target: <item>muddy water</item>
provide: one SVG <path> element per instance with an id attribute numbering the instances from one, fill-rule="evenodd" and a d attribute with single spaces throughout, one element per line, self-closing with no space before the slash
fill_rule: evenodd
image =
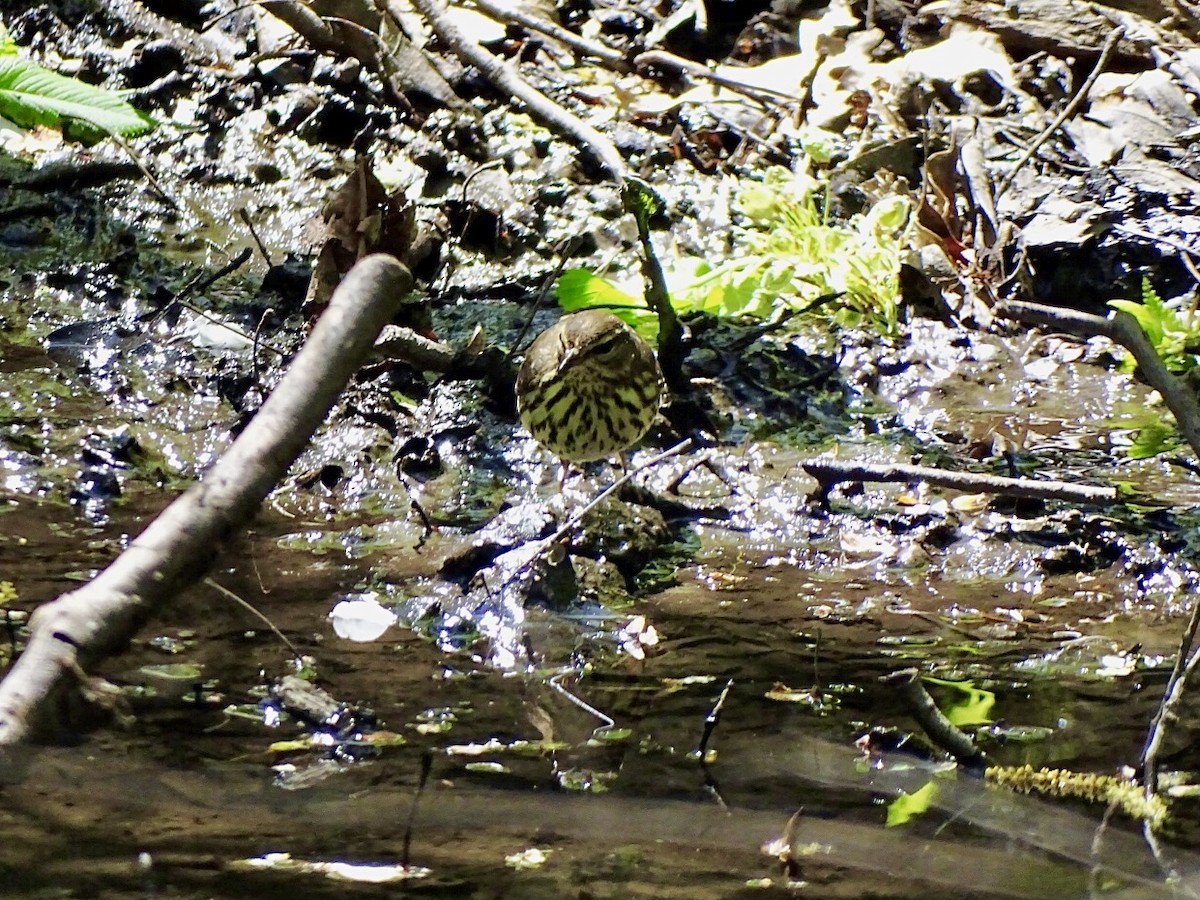
<path id="1" fill-rule="evenodd" d="M 1102 809 L 1012 797 L 930 765 L 913 719 L 878 677 L 908 665 L 991 698 L 968 722 L 997 762 L 1109 772 L 1137 761 L 1196 587 L 1192 481 L 1167 462 L 1128 463 L 1115 453 L 1156 407 L 1100 348 L 973 334 L 919 322 L 902 348 L 859 337 L 831 350 L 829 336 L 794 335 L 753 347 L 758 368 L 728 372 L 718 352 L 709 385 L 728 443 L 670 499 L 722 512 L 671 521 L 675 545 L 656 557 L 640 591 L 610 577 L 586 601 L 530 602 L 473 595 L 440 570 L 503 510 L 562 513 L 585 502 L 611 472 L 555 490 L 557 471 L 470 382 L 357 384 L 246 534 L 233 543 L 210 576 L 254 606 L 296 647 L 327 692 L 361 718 L 364 734 L 393 733 L 405 743 L 313 742 L 315 730 L 260 704 L 272 684 L 296 668 L 289 651 L 262 621 L 209 584 L 193 587 L 99 672 L 126 691 L 124 716 L 75 746 L 7 758 L 0 793 L 0 897 L 393 897 L 401 888 L 329 881 L 324 875 L 245 862 L 274 852 L 313 862 L 399 864 L 425 755 L 432 759 L 429 786 L 415 809 L 407 860 L 430 871 L 403 890 L 452 897 L 723 897 L 804 892 L 831 897 L 1082 897 L 1101 887 L 1120 896 L 1165 897 L 1165 877 L 1119 815 L 1097 839 Z M 227 446 L 231 431 L 278 375 L 274 361 L 144 313 L 163 283 L 177 287 L 189 278 L 148 251 L 126 284 L 107 271 L 124 226 L 101 215 L 86 247 L 61 247 L 68 264 L 17 256 L 9 263 L 22 276 L 0 290 L 0 581 L 13 585 L 5 660 L 22 639 L 20 616 L 91 576 Z M 1119 480 L 1175 508 L 1096 510 L 976 502 L 915 488 L 839 492 L 823 510 L 799 462 L 820 451 L 877 462 L 922 462 L 1103 483 Z M 527 313 L 514 304 L 440 297 L 438 333 L 460 342 L 479 324 L 490 342 L 509 347 Z M 326 616 L 343 598 L 376 598 L 401 620 L 373 641 L 341 639 Z M 257 296 L 258 276 L 236 277 L 212 303 L 223 318 L 255 325 L 272 299 Z M 852 742 L 873 727 L 916 737 L 873 769 Z M 1186 713 L 1168 739 L 1167 766 L 1194 769 L 1196 717 Z M 762 851 L 798 809 L 793 870 Z M 1167 859 L 1190 889 L 1192 836 L 1182 832 Z M 397 467 L 410 438 L 433 452 L 434 471 Z M 928 809 L 905 824 L 885 827 L 904 795 L 921 796 Z M 695 455 L 643 478 L 648 489 L 664 494 Z M 694 757 L 709 715 L 729 684 L 704 767 Z M 795 384 L 770 378 L 824 371 L 829 383 L 797 399 Z M 197 666 L 200 674 L 170 686 L 156 666 Z M 930 684 L 943 708 L 962 707 L 963 690 Z M 270 334 L 285 350 L 302 332 L 295 321 Z M 426 541 L 414 498 L 440 528 Z M 505 277 L 542 278 L 505 264 Z"/>
<path id="2" fill-rule="evenodd" d="M 0 898 L 236 898 L 428 895 L 451 897 L 1157 897 L 1195 894 L 1194 811 L 1185 805 L 1157 863 L 1126 819 L 1080 803 L 1013 797 L 935 765 L 904 705 L 877 677 L 905 666 L 985 694 L 930 682 L 941 707 L 959 712 L 996 760 L 1110 773 L 1137 761 L 1196 588 L 1196 479 L 1164 459 L 1132 464 L 1121 453 L 1136 429 L 1164 418 L 1150 394 L 1116 369 L 1111 347 L 1034 336 L 977 334 L 919 320 L 897 347 L 873 336 L 781 335 L 767 340 L 701 347 L 694 360 L 728 443 L 679 487 L 689 501 L 727 514 L 672 522 L 676 544 L 641 591 L 604 581 L 603 602 L 528 603 L 473 596 L 439 570 L 503 509 L 558 509 L 554 470 L 477 387 L 393 374 L 357 384 L 248 533 L 233 543 L 210 576 L 254 606 L 303 654 L 319 683 L 385 743 L 314 741 L 317 731 L 260 703 L 273 683 L 296 668 L 289 651 L 262 621 L 209 584 L 187 591 L 100 672 L 126 691 L 122 717 L 71 746 L 16 753 L 0 763 Z M 20 193 L 24 204 L 0 232 L 0 598 L 9 613 L 0 662 L 21 646 L 23 615 L 91 576 L 227 446 L 230 434 L 279 375 L 276 356 L 251 353 L 171 300 L 253 241 L 234 213 L 247 207 L 273 261 L 313 258 L 301 230 L 352 169 L 348 151 L 265 125 L 292 109 L 276 84 L 229 81 L 210 65 L 194 68 L 195 94 L 155 114 L 175 124 L 137 144 L 176 208 L 129 183 Z M 564 236 L 594 238 L 597 254 L 568 263 L 634 274 L 641 260 L 613 192 L 548 170 L 570 156 L 556 147 L 544 166 L 527 151 L 535 140 L 503 110 L 488 113 L 488 142 L 438 113 L 422 140 L 466 146 L 468 157 L 446 150 L 446 178 L 407 164 L 412 134 L 393 128 L 378 153 L 438 228 L 483 157 L 513 161 L 510 192 L 538 226 L 525 245 L 476 254 L 447 240 L 445 270 L 430 290 L 440 336 L 462 344 L 478 324 L 487 341 L 510 348 Z M 875 462 L 911 462 L 1131 486 L 1153 504 L 1104 511 L 977 501 L 915 488 L 838 492 L 829 510 L 817 507 L 799 461 L 820 451 Z M 188 299 L 288 350 L 302 338 L 303 263 L 267 290 L 257 261 Z M 728 186 L 666 162 L 659 187 L 674 208 L 702 211 L 678 223 L 673 237 L 708 259 L 727 251 Z M 399 886 L 352 883 L 251 860 L 279 852 L 300 861 L 414 865 L 429 870 Z M 376 598 L 401 619 L 372 642 L 340 639 L 326 616 L 340 599 Z M 1186 708 L 1167 739 L 1166 768 L 1195 770 L 1198 718 Z M 872 768 L 852 743 L 872 727 L 914 738 Z M 81 56 L 113 30 L 68 29 L 52 63 Z M 762 851 L 797 811 L 792 870 Z M 705 766 L 693 754 L 727 684 Z M 905 795 L 921 799 L 925 812 L 896 825 Z M 147 666 L 198 666 L 182 684 Z M 441 529 L 427 542 L 413 498 Z M 666 492 L 677 471 L 649 474 L 650 489 Z M 568 508 L 596 490 L 590 482 L 568 493 Z M 425 759 L 431 760 L 428 786 L 413 810 Z"/>
<path id="3" fill-rule="evenodd" d="M 299 859 L 340 859 L 364 864 L 394 863 L 401 858 L 413 792 L 401 786 L 404 767 L 393 760 L 305 792 L 282 792 L 265 785 L 253 765 L 135 768 L 105 752 L 83 770 L 77 757 L 56 751 L 40 754 L 26 786 L 6 791 L 5 828 L 21 845 L 6 847 L 4 858 L 21 860 L 15 885 L 37 897 L 54 885 L 79 884 L 85 896 L 283 896 L 286 890 L 316 897 L 343 896 L 348 887 L 308 878 L 298 889 L 296 876 L 233 864 L 229 860 L 286 849 Z M 511 890 L 524 896 L 549 897 L 582 892 L 602 896 L 732 896 L 746 890 L 745 881 L 772 870 L 757 845 L 778 832 L 783 819 L 768 796 L 735 787 L 727 794 L 734 805 L 665 799 L 627 790 L 590 798 L 454 781 L 442 780 L 428 791 L 417 811 L 411 858 L 431 870 L 407 885 L 418 894 L 490 897 Z M 793 840 L 810 846 L 800 874 L 822 896 L 1042 897 L 1084 895 L 1090 877 L 1103 878 L 1114 897 L 1166 897 L 1136 839 L 1110 831 L 1101 854 L 1119 861 L 1120 876 L 1086 869 L 1095 822 L 1077 814 L 982 795 L 977 786 L 950 785 L 943 805 L 965 820 L 924 828 L 922 835 L 882 830 L 849 813 L 854 793 L 841 781 L 851 771 L 847 752 L 811 740 L 786 748 L 776 745 L 764 752 L 776 762 L 776 795 L 809 796 L 816 790 L 843 796 L 841 813 L 811 812 L 799 821 Z M 1001 839 L 983 840 L 990 826 L 1022 820 L 1026 837 L 1054 847 L 1053 858 Z M 496 857 L 533 846 L 546 850 L 550 861 L 537 872 L 501 868 Z M 367 896 L 393 896 L 398 888 L 358 887 Z M 782 773 L 783 764 L 812 776 Z M 788 892 L 763 886 L 770 897 Z M 135 856 L 150 854 L 138 868 Z"/>
<path id="4" fill-rule="evenodd" d="M 402 481 L 392 460 L 398 439 L 345 410 L 335 413 L 285 484 L 211 572 L 213 582 L 252 603 L 306 658 L 321 686 L 362 721 L 365 738 L 337 742 L 260 702 L 278 678 L 296 669 L 289 650 L 259 619 L 209 584 L 196 585 L 99 672 L 124 688 L 127 707 L 119 722 L 64 749 L 9 758 L 0 806 L 2 896 L 152 897 L 391 896 L 399 889 L 329 881 L 326 875 L 265 864 L 285 852 L 298 861 L 425 866 L 404 889 L 456 897 L 712 897 L 793 893 L 797 879 L 821 896 L 1084 897 L 1100 883 L 1120 896 L 1166 896 L 1165 876 L 1119 815 L 1096 837 L 1103 809 L 1011 796 L 935 765 L 902 701 L 878 677 L 907 666 L 989 697 L 965 722 L 997 762 L 1108 772 L 1136 762 L 1162 692 L 1196 581 L 1186 513 L 1194 488 L 1165 462 L 1123 464 L 1116 477 L 1177 507 L 1097 511 L 970 501 L 909 487 L 839 492 L 821 509 L 799 462 L 816 451 L 760 440 L 734 444 L 679 483 L 678 498 L 727 510 L 676 523 L 676 548 L 653 563 L 647 591 L 612 590 L 563 603 L 474 594 L 440 572 L 502 508 L 562 516 L 612 475 L 604 468 L 556 493 L 554 468 L 466 386 L 434 390 L 403 429 L 439 419 L 440 475 Z M 23 344 L 9 344 L 0 383 L 8 396 L 0 512 L 0 580 L 12 583 L 11 612 L 26 613 L 95 573 L 225 446 L 235 414 L 219 391 L 249 360 L 142 341 L 110 357 L 46 355 L 53 324 L 29 319 Z M 861 459 L 910 461 L 903 446 L 935 447 L 962 468 L 982 418 L 1010 435 L 1010 459 L 1046 475 L 1106 482 L 1114 472 L 1089 416 L 1124 422 L 1139 395 L 1127 377 L 1074 358 L 1025 372 L 999 338 L 959 339 L 933 325 L 918 333 L 911 360 L 869 386 L 893 411 L 851 411 L 836 452 Z M 327 618 L 337 601 L 375 598 L 400 619 L 374 641 L 341 639 Z M 852 744 L 872 727 L 913 738 L 873 769 Z M 1194 768 L 1194 717 L 1184 715 L 1168 739 L 1168 768 Z M 762 850 L 799 810 L 792 870 Z M 1195 866 L 1184 832 L 1166 860 L 1189 886 Z M 707 720 L 728 684 L 705 766 L 695 756 Z M 406 858 L 405 833 L 425 758 L 432 759 L 428 788 L 416 807 Z M 944 709 L 962 708 L 963 689 L 931 683 Z M 922 798 L 924 813 L 888 828 L 907 796 Z M 431 510 L 441 527 L 425 541 L 412 496 Z M 648 490 L 668 493 L 679 469 L 643 475 Z M 172 688 L 152 666 L 199 667 Z M 1043 433 L 1013 444 L 1021 422 L 1037 421 Z M 745 421 L 776 428 L 765 412 L 741 411 Z M 381 731 L 403 738 L 368 745 Z"/>
<path id="5" fill-rule="evenodd" d="M 316 526 L 268 511 L 216 567 L 213 580 L 247 598 L 315 662 L 322 683 L 340 702 L 370 705 L 379 724 L 408 741 L 352 761 L 317 750 L 271 753 L 270 743 L 307 733 L 292 721 L 271 727 L 253 703 L 290 664 L 288 651 L 253 617 L 205 585 L 188 593 L 102 673 L 129 688 L 129 724 L 84 738 L 80 747 L 20 754 L 7 761 L 0 874 L 6 897 L 158 897 L 393 896 L 400 888 L 342 884 L 319 875 L 245 865 L 244 860 L 284 851 L 299 860 L 399 864 L 425 750 L 433 753 L 430 783 L 415 810 L 409 860 L 431 870 L 404 890 L 448 896 L 734 896 L 793 892 L 776 859 L 761 852 L 798 809 L 799 877 L 819 896 L 1082 897 L 1101 883 L 1121 897 L 1168 896 L 1159 869 L 1121 818 L 1099 833 L 1100 809 L 1012 797 L 902 752 L 872 770 L 850 743 L 869 726 L 915 728 L 898 700 L 876 677 L 908 664 L 993 691 L 995 731 L 1017 737 L 988 747 L 998 761 L 1108 770 L 1135 759 L 1159 698 L 1181 621 L 1161 608 L 1124 602 L 1130 587 L 1119 571 L 1091 573 L 1044 576 L 1035 592 L 1021 595 L 1015 575 L 1036 546 L 1019 546 L 967 577 L 946 551 L 915 561 L 900 545 L 832 555 L 862 516 L 815 515 L 805 547 L 746 550 L 745 533 L 701 528 L 702 550 L 672 586 L 621 612 L 644 614 L 662 636 L 642 662 L 615 651 L 613 620 L 537 609 L 527 611 L 537 666 L 504 669 L 488 664 L 478 645 L 456 652 L 402 626 L 367 644 L 340 640 L 324 617 L 339 598 L 382 588 L 381 578 L 412 587 L 430 561 L 408 551 L 362 555 L 351 546 L 296 540 Z M 167 497 L 126 502 L 99 524 L 82 509 L 17 497 L 7 502 L 0 568 L 19 591 L 14 610 L 53 596 L 104 563 Z M 206 681 L 198 697 L 148 696 L 142 666 L 181 661 L 202 665 Z M 904 827 L 884 828 L 889 802 L 928 785 L 938 788 L 928 813 Z M 733 679 L 710 748 L 716 753 L 704 767 L 692 756 L 717 695 Z M 601 720 L 570 700 L 564 690 L 631 732 L 624 741 L 594 741 Z M 541 754 L 464 749 L 488 742 L 546 741 Z M 520 869 L 510 857 L 534 847 L 549 854 L 540 868 Z M 1187 882 L 1200 867 L 1186 855 L 1174 857 Z M 1110 656 L 1142 642 L 1119 672 Z M 294 789 L 296 772 L 319 773 L 305 789 Z M 590 663 L 586 670 L 569 664 L 572 648 Z"/>
<path id="6" fill-rule="evenodd" d="M 908 488 L 839 492 L 825 510 L 809 501 L 814 485 L 798 465 L 808 452 L 762 441 L 737 447 L 681 482 L 679 495 L 729 505 L 725 521 L 699 518 L 679 528 L 680 553 L 659 563 L 655 589 L 562 606 L 480 601 L 438 573 L 503 503 L 558 512 L 584 502 L 599 482 L 581 478 L 556 495 L 553 470 L 519 439 L 486 465 L 447 440 L 447 472 L 418 486 L 396 480 L 389 440 L 339 413 L 296 468 L 306 474 L 337 463 L 344 473 L 328 488 L 303 473 L 283 487 L 211 572 L 213 582 L 249 601 L 304 655 L 322 687 L 363 721 L 365 733 L 400 735 L 376 748 L 361 741 L 313 743 L 315 731 L 261 703 L 273 682 L 296 667 L 287 648 L 261 620 L 206 583 L 184 594 L 101 672 L 127 693 L 121 724 L 81 737 L 77 747 L 13 755 L 4 766 L 0 879 L 6 897 L 156 897 L 393 896 L 400 887 L 345 883 L 276 863 L 281 852 L 300 862 L 416 866 L 403 890 L 456 897 L 717 897 L 804 892 L 833 897 L 1086 897 L 1100 885 L 1120 897 L 1167 897 L 1165 866 L 1189 889 L 1199 867 L 1183 831 L 1161 864 L 1150 857 L 1130 821 L 1078 803 L 1020 798 L 946 770 L 882 675 L 906 667 L 986 693 L 991 702 L 966 722 L 996 761 L 1109 773 L 1136 761 L 1165 683 L 1195 581 L 1184 513 L 990 505 Z M 90 363 L 74 370 L 29 353 L 10 364 L 9 380 L 27 390 L 10 421 L 0 535 L 0 573 L 17 594 L 6 607 L 24 614 L 102 568 L 227 441 L 221 404 L 206 409 L 203 391 L 139 408 L 140 386 L 105 403 Z M 932 444 L 975 440 L 960 426 L 990 409 L 1013 421 L 1035 415 L 1058 448 L 1042 459 L 1047 473 L 1102 480 L 1105 449 L 1088 443 L 1084 413 L 1119 416 L 1130 395 L 1128 379 L 1071 360 L 1042 374 L 1043 387 L 1012 386 L 1015 368 L 965 367 L 946 332 L 924 334 L 925 381 L 952 381 L 933 398 L 896 377 L 876 385 L 898 411 L 891 426 Z M 377 598 L 400 622 L 369 642 L 341 639 L 326 616 L 345 598 Z M 1144 492 L 1184 503 L 1193 489 L 1164 463 L 1127 464 L 1119 474 Z M 840 453 L 878 460 L 904 459 L 896 445 L 857 430 L 840 441 Z M 912 738 L 872 767 L 852 743 L 872 727 Z M 1167 743 L 1168 768 L 1192 768 L 1194 717 L 1184 716 Z M 452 505 L 460 514 L 427 540 L 407 501 L 410 490 L 435 512 Z M 149 349 L 141 351 L 141 377 L 208 365 Z M 133 416 L 139 446 L 178 449 L 150 464 L 113 436 L 122 417 Z M 763 850 L 795 814 L 792 869 Z M 704 766 L 695 757 L 706 721 L 728 685 Z M 183 663 L 200 668 L 172 690 L 151 667 Z M 924 813 L 888 828 L 905 796 L 923 797 Z M 943 708 L 961 706 L 962 690 L 930 684 Z M 30 453 L 15 439 L 37 425 L 43 436 Z M 449 394 L 429 400 L 461 411 L 470 396 Z M 649 489 L 666 491 L 672 472 L 647 474 Z M 424 760 L 431 760 L 428 786 L 413 809 Z M 115 475 L 120 493 L 104 493 L 104 472 Z M 627 627 L 637 615 L 658 639 Z M 493 436 L 513 426 L 492 418 Z"/>

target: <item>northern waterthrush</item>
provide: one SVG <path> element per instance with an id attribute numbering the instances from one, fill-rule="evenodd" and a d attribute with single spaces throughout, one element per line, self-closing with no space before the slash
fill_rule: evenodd
<path id="1" fill-rule="evenodd" d="M 662 376 L 651 347 L 614 314 L 595 309 L 566 315 L 536 338 L 525 355 L 516 383 L 517 409 L 522 423 L 538 443 L 567 462 L 580 463 L 610 457 L 632 447 L 646 434 L 656 416 L 662 399 Z"/>

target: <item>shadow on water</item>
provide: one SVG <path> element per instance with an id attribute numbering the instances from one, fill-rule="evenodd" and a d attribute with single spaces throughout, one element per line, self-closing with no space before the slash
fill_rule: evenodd
<path id="1" fill-rule="evenodd" d="M 57 887 L 66 896 L 296 896 L 296 877 L 237 865 L 233 861 L 285 849 L 297 858 L 397 863 L 413 791 L 394 786 L 408 774 L 395 761 L 301 792 L 282 792 L 267 783 L 258 767 L 228 763 L 186 768 L 140 767 L 115 745 L 84 754 L 46 750 L 25 763 L 25 779 L 5 787 L 3 871 L 8 896 L 38 897 Z M 412 861 L 433 871 L 407 888 L 421 895 L 562 897 L 572 884 L 601 896 L 730 896 L 773 869 L 760 847 L 783 832 L 790 810 L 757 793 L 729 792 L 730 806 L 623 794 L 583 797 L 538 790 L 503 790 L 438 780 L 420 802 L 412 844 Z M 759 749 L 756 760 L 738 760 L 741 767 L 777 776 L 774 794 L 791 793 L 797 802 L 842 794 L 861 808 L 859 814 L 803 814 L 793 835 L 802 878 L 823 896 L 1031 898 L 1087 896 L 1101 884 L 1105 897 L 1152 898 L 1178 895 L 1162 882 L 1140 839 L 1112 828 L 1098 838 L 1094 819 L 954 779 L 942 782 L 933 819 L 914 832 L 859 821 L 867 796 L 895 790 L 885 779 L 856 776 L 852 751 L 817 740 L 799 745 Z M 499 860 L 529 845 L 552 850 L 547 866 L 533 875 L 504 870 Z M 344 896 L 345 884 L 305 882 L 304 896 Z M 392 896 L 396 892 L 359 884 L 353 890 L 366 896 Z M 1195 859 L 1176 860 L 1191 871 L 1185 883 L 1196 881 Z"/>

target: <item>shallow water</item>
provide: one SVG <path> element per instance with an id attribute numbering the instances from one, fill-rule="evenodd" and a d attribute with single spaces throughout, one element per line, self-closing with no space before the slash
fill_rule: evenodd
<path id="1" fill-rule="evenodd" d="M 791 813 L 803 809 L 794 845 L 817 844 L 800 862 L 800 875 L 822 896 L 1080 897 L 1115 877 L 1117 896 L 1167 896 L 1158 871 L 1120 816 L 1101 833 L 1102 809 L 1011 796 L 898 753 L 873 770 L 850 743 L 869 726 L 914 727 L 898 698 L 876 678 L 912 663 L 942 677 L 966 679 L 993 692 L 995 731 L 1035 738 L 986 747 L 999 762 L 1105 770 L 1137 758 L 1181 625 L 1179 617 L 1113 600 L 1125 588 L 1120 572 L 1093 573 L 1086 596 L 1064 595 L 1075 575 L 1047 579 L 1038 596 L 1064 596 L 1025 623 L 994 612 L 1023 605 L 1010 579 L 916 579 L 908 566 L 811 563 L 729 551 L 737 536 L 709 534 L 697 562 L 681 571 L 678 585 L 634 603 L 662 636 L 641 663 L 615 651 L 612 620 L 530 608 L 524 623 L 538 666 L 500 670 L 472 648 L 448 652 L 411 630 L 397 626 L 371 644 L 339 640 L 323 617 L 338 599 L 381 577 L 412 578 L 421 558 L 408 553 L 408 573 L 377 555 L 286 549 L 298 523 L 267 512 L 214 569 L 214 580 L 246 597 L 317 664 L 321 684 L 342 702 L 370 705 L 380 726 L 408 740 L 354 762 L 316 750 L 269 753 L 268 744 L 308 733 L 293 721 L 269 728 L 253 704 L 269 681 L 289 668 L 287 649 L 246 612 L 203 585 L 186 594 L 102 673 L 127 686 L 143 683 L 142 665 L 182 661 L 203 665 L 205 699 L 154 697 L 130 687 L 131 726 L 86 737 L 77 748 L 20 753 L 8 761 L 0 878 L 9 896 L 168 897 L 341 896 L 346 886 L 309 873 L 242 867 L 237 861 L 283 851 L 305 860 L 397 864 L 425 750 L 433 753 L 431 781 L 417 808 L 409 859 L 433 872 L 406 889 L 458 896 L 559 896 L 581 883 L 594 896 L 725 896 L 793 890 L 763 845 L 783 834 Z M 79 509 L 21 499 L 9 502 L 0 565 L 26 602 L 88 574 L 124 541 L 116 516 L 98 527 Z M 884 828 L 891 800 L 931 784 L 938 790 L 929 812 L 905 826 Z M 733 681 L 709 747 L 716 755 L 703 767 L 692 756 L 716 697 Z M 555 683 L 631 732 L 624 741 L 593 743 L 601 720 L 572 702 Z M 511 869 L 504 858 L 534 846 L 551 853 L 540 869 Z M 287 789 L 271 764 L 286 762 L 315 778 L 310 789 Z M 518 739 L 546 742 L 540 754 L 496 749 L 463 755 L 491 739 L 505 746 Z M 1142 646 L 1120 672 L 1101 668 L 1136 636 Z M 129 502 L 118 511 L 129 526 L 148 517 Z M 1087 624 L 1092 640 L 1076 640 L 1067 631 Z M 933 686 L 936 697 L 952 706 L 955 692 Z M 569 664 L 572 651 L 591 663 L 585 671 Z M 366 897 L 396 889 L 355 885 Z M 230 704 L 241 704 L 251 717 L 231 716 Z"/>
<path id="2" fill-rule="evenodd" d="M 918 320 L 903 345 L 867 335 L 785 334 L 752 345 L 744 361 L 710 348 L 707 387 L 727 441 L 671 498 L 727 513 L 679 520 L 639 591 L 597 563 L 587 598 L 523 603 L 521 591 L 470 589 L 472 571 L 445 571 L 501 512 L 513 513 L 513 530 L 580 506 L 612 473 L 603 466 L 556 494 L 557 471 L 477 384 L 389 372 L 357 382 L 247 533 L 231 543 L 210 577 L 252 604 L 306 656 L 320 684 L 364 722 L 360 739 L 336 741 L 261 702 L 272 684 L 295 668 L 287 647 L 254 615 L 203 583 L 179 597 L 100 673 L 125 688 L 128 717 L 67 747 L 14 752 L 0 770 L 0 894 L 10 898 L 393 897 L 400 891 L 450 897 L 1091 897 L 1175 897 L 1128 820 L 1080 802 L 1018 798 L 930 764 L 915 721 L 880 676 L 908 666 L 963 687 L 929 684 L 942 709 L 957 712 L 998 762 L 1110 773 L 1137 762 L 1196 589 L 1196 481 L 1165 460 L 1131 463 L 1119 454 L 1140 422 L 1163 417 L 1148 390 L 1114 369 L 1107 346 L 975 333 Z M 310 254 L 298 234 L 350 167 L 348 153 L 267 130 L 261 107 L 232 118 L 211 145 L 180 105 L 187 141 L 154 135 L 139 144 L 184 213 L 115 185 L 58 196 L 50 213 L 1 232 L 0 363 L 0 582 L 12 583 L 4 661 L 23 640 L 23 615 L 92 576 L 229 445 L 230 434 L 279 375 L 276 357 L 224 344 L 201 319 L 163 315 L 165 299 L 251 242 L 232 211 L 251 206 L 272 258 Z M 822 510 L 799 463 L 817 454 L 1129 485 L 1172 508 L 1090 509 L 980 501 L 916 487 L 844 489 Z M 496 347 L 510 347 L 552 259 L 522 247 L 501 259 L 448 246 L 452 265 L 432 293 L 440 335 L 462 344 L 477 324 Z M 593 228 L 600 261 L 636 271 L 638 258 L 609 189 L 563 182 L 562 201 L 538 209 L 543 246 Z M 254 328 L 270 306 L 266 336 L 285 351 L 303 336 L 296 295 L 261 291 L 262 270 L 246 269 L 193 299 L 222 319 Z M 244 862 L 273 852 L 303 860 L 415 865 L 431 870 L 397 888 Z M 400 622 L 369 643 L 339 638 L 327 616 L 345 598 L 378 599 Z M 664 190 L 698 208 L 728 209 L 720 182 L 676 165 Z M 1164 851 L 1183 893 L 1197 893 L 1191 806 Z M 1166 767 L 1197 770 L 1197 716 L 1186 712 L 1169 732 Z M 873 768 L 852 743 L 872 727 L 915 737 Z M 793 837 L 798 872 L 761 851 L 802 808 Z M 509 174 L 531 197 L 547 178 L 523 147 L 526 168 Z M 660 495 L 698 453 L 644 477 Z M 716 702 L 729 684 L 703 767 L 694 755 Z M 442 195 L 414 182 L 429 212 L 466 188 L 446 178 Z M 179 685 L 148 666 L 191 664 L 202 674 Z M 283 180 L 260 183 L 251 168 L 268 152 Z M 501 157 L 529 136 L 494 124 Z M 889 828 L 907 794 L 927 811 Z M 515 855 L 535 847 L 548 855 L 540 867 L 519 868 Z M 426 757 L 431 778 L 405 835 Z M 720 227 L 703 229 L 693 242 L 728 243 Z M 439 529 L 428 541 L 414 499 Z M 383 731 L 406 741 L 369 745 Z"/>

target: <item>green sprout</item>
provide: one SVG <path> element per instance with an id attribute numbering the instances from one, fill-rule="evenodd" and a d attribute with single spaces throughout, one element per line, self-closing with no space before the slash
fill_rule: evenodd
<path id="1" fill-rule="evenodd" d="M 838 327 L 867 326 L 891 335 L 898 330 L 900 319 L 899 271 L 911 209 L 908 199 L 898 196 L 886 197 L 867 211 L 839 224 L 830 222 L 816 199 L 820 184 L 814 179 L 779 168 L 769 169 L 761 181 L 745 182 L 738 191 L 736 206 L 741 220 L 735 231 L 730 259 L 715 266 L 703 261 L 693 262 L 690 275 L 671 279 L 671 304 L 678 313 L 703 313 L 715 316 L 767 318 L 789 311 L 812 316 Z M 648 337 L 654 334 L 654 323 L 643 299 L 624 292 L 587 270 L 577 269 L 564 272 L 556 288 L 560 306 L 569 311 L 594 307 L 609 308 Z"/>
<path id="2" fill-rule="evenodd" d="M 812 313 L 840 327 L 870 326 L 890 335 L 898 330 L 900 315 L 899 270 L 910 213 L 909 201 L 899 196 L 887 198 L 842 224 L 831 223 L 818 206 L 817 195 L 822 186 L 815 179 L 775 167 L 766 173 L 761 183 L 750 183 L 741 188 L 735 203 L 744 220 L 735 237 L 732 258 L 712 268 L 702 263 L 693 282 L 675 293 L 675 304 L 682 311 L 701 311 L 715 315 L 768 317 L 781 310 Z M 841 295 L 835 305 L 823 302 L 832 294 Z"/>
<path id="3" fill-rule="evenodd" d="M 1109 306 L 1134 318 L 1159 358 L 1170 372 L 1192 380 L 1200 364 L 1200 312 L 1194 306 L 1178 310 L 1166 305 L 1147 278 L 1142 279 L 1140 300 L 1115 299 L 1108 302 Z M 1177 427 L 1172 423 L 1149 417 L 1136 424 L 1137 430 L 1132 444 L 1125 453 L 1130 459 L 1145 459 L 1175 450 L 1183 443 Z M 1136 367 L 1135 358 L 1127 354 L 1120 367 L 1126 372 L 1133 372 Z"/>
<path id="4" fill-rule="evenodd" d="M 1118 299 L 1110 300 L 1108 306 L 1133 316 L 1167 369 L 1174 373 L 1183 373 L 1200 366 L 1200 313 L 1194 308 L 1178 311 L 1165 304 L 1148 280 L 1143 277 L 1140 301 Z M 1136 364 L 1130 356 L 1125 362 L 1126 371 L 1132 371 Z"/>

